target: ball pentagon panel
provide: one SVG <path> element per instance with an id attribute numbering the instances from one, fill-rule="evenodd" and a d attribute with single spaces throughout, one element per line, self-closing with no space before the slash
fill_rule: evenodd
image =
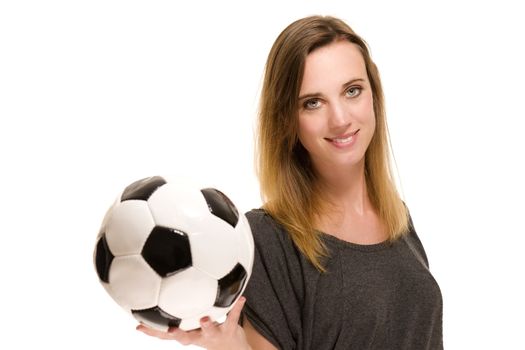
<path id="1" fill-rule="evenodd" d="M 165 277 L 174 274 L 191 266 L 192 264 L 192 258 L 189 240 L 187 235 L 182 231 L 166 227 L 156 226 L 150 234 L 145 243 L 141 254 L 149 265 L 162 277 Z"/>
<path id="2" fill-rule="evenodd" d="M 168 331 L 169 327 L 179 327 L 182 320 L 169 314 L 157 306 L 151 308 L 140 310 L 131 310 L 133 315 L 139 322 L 143 323 L 148 326 L 164 331 Z"/>
<path id="3" fill-rule="evenodd" d="M 244 288 L 247 280 L 248 275 L 245 269 L 241 264 L 237 264 L 231 271 L 219 280 L 219 291 L 215 301 L 214 306 L 221 307 L 230 307 L 240 294 Z"/>
<path id="4" fill-rule="evenodd" d="M 166 183 L 165 179 L 159 176 L 153 176 L 136 181 L 125 188 L 121 196 L 121 201 L 132 200 L 140 200 L 147 201 L 154 192 L 160 187 Z"/>
<path id="5" fill-rule="evenodd" d="M 95 261 L 95 265 L 98 276 L 100 280 L 106 283 L 109 283 L 109 270 L 114 257 L 107 244 L 105 234 L 102 234 L 98 240 L 96 245 L 94 257 Z"/>
<path id="6" fill-rule="evenodd" d="M 201 192 L 206 200 L 209 211 L 214 215 L 228 223 L 233 227 L 236 227 L 239 218 L 239 214 L 237 209 L 228 197 L 220 191 L 216 189 L 212 188 L 201 189 Z"/>

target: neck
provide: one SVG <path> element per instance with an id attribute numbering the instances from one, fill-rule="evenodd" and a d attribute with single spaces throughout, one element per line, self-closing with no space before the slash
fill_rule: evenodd
<path id="1" fill-rule="evenodd" d="M 331 169 L 319 174 L 319 179 L 321 187 L 326 199 L 333 205 L 337 212 L 344 212 L 362 215 L 371 208 L 371 204 L 368 195 L 364 170 L 364 160 L 351 168 L 341 169 Z"/>

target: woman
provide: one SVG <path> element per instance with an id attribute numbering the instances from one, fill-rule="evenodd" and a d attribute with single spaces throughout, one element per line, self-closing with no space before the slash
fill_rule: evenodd
<path id="1" fill-rule="evenodd" d="M 201 330 L 186 332 L 175 329 L 162 333 L 138 326 L 147 334 L 214 349 L 442 349 L 442 298 L 438 284 L 429 272 L 426 255 L 413 226 L 407 209 L 397 192 L 390 172 L 387 128 L 381 84 L 378 71 L 370 56 L 366 43 L 345 23 L 333 17 L 312 16 L 298 20 L 287 27 L 276 40 L 268 57 L 261 99 L 258 134 L 258 171 L 265 204 L 263 208 L 246 213 L 253 231 L 256 248 L 253 272 L 245 293 L 221 326 L 203 318 Z"/>

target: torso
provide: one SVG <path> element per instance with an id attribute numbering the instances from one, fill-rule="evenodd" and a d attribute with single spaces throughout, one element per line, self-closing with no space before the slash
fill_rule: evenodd
<path id="1" fill-rule="evenodd" d="M 256 252 L 253 271 L 246 289 L 247 305 L 243 311 L 257 330 L 280 349 L 314 349 L 318 350 L 385 349 L 443 350 L 442 333 L 442 298 L 439 286 L 428 269 L 428 263 L 424 249 L 412 226 L 407 234 L 392 242 L 360 245 L 326 234 L 321 237 L 329 253 L 324 261 L 325 273 L 321 273 L 299 252 L 286 231 L 261 209 L 246 213 L 253 232 Z M 363 238 L 363 228 L 367 225 L 374 225 L 374 221 L 363 221 L 359 231 L 353 229 L 348 239 Z M 344 232 L 341 226 L 331 226 L 331 232 Z"/>

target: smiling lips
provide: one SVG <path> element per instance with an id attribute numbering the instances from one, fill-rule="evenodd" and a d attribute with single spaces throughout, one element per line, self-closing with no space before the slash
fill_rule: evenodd
<path id="1" fill-rule="evenodd" d="M 336 138 L 326 138 L 324 139 L 332 143 L 336 146 L 346 146 L 353 143 L 354 139 L 356 138 L 355 136 L 359 131 L 360 129 L 357 130 L 351 133 L 335 137 Z"/>

